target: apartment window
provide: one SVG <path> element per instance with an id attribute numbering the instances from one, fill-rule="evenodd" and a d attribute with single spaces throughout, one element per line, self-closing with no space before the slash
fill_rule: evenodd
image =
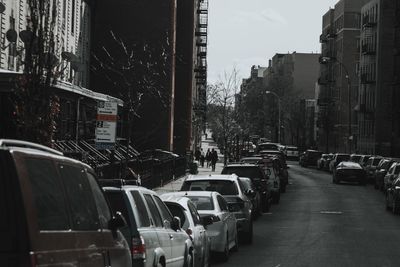
<path id="1" fill-rule="evenodd" d="M 16 44 L 17 43 L 13 42 L 9 44 L 8 66 L 9 71 L 10 70 L 14 70 L 15 64 L 14 65 L 16 53 Z M 15 19 L 13 16 L 13 9 L 11 12 L 10 20 L 9 18 L 10 25 L 10 29 L 15 30 Z"/>
<path id="2" fill-rule="evenodd" d="M 72 7 L 71 22 L 71 33 L 74 34 L 75 30 L 75 10 L 76 0 L 72 0 Z"/>

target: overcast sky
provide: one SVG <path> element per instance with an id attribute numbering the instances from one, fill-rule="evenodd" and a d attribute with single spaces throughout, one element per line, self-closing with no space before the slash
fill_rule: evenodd
<path id="1" fill-rule="evenodd" d="M 314 52 L 319 53 L 320 49 L 319 37 L 322 27 L 322 16 L 339 1 L 336 0 L 218 0 L 209 0 L 209 26 L 208 65 L 208 83 L 214 83 L 225 71 L 230 72 L 235 65 L 238 70 L 240 78 L 247 78 L 250 74 L 251 65 L 268 66 L 268 60 L 276 53 L 285 53 L 294 51 L 308 53 Z"/>

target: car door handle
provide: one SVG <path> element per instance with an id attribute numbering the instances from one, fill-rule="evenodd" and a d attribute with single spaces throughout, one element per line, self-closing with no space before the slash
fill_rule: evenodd
<path id="1" fill-rule="evenodd" d="M 174 238 L 175 237 L 171 234 L 169 234 L 169 237 L 172 241 Z"/>

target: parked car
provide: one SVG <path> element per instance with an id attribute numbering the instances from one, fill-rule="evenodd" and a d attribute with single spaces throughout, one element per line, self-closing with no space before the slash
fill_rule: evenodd
<path id="1" fill-rule="evenodd" d="M 397 177 L 389 187 L 386 192 L 386 208 L 387 210 L 391 210 L 394 214 L 399 214 L 400 212 L 400 177 Z"/>
<path id="2" fill-rule="evenodd" d="M 266 157 L 268 158 L 275 157 L 279 158 L 282 164 L 285 168 L 287 168 L 287 164 L 285 155 L 282 151 L 272 150 L 263 150 L 259 152 L 260 155 L 265 158 Z"/>
<path id="3" fill-rule="evenodd" d="M 257 146 L 256 152 L 258 153 L 263 150 L 274 150 L 279 151 L 279 144 L 275 143 L 267 142 L 263 143 L 259 143 Z"/>
<path id="4" fill-rule="evenodd" d="M 375 170 L 374 177 L 374 188 L 383 191 L 384 189 L 384 178 L 388 171 L 391 165 L 395 162 L 399 162 L 399 159 L 389 158 L 383 158 L 379 163 Z"/>
<path id="5" fill-rule="evenodd" d="M 385 193 L 389 187 L 398 176 L 399 176 L 400 172 L 400 163 L 398 162 L 393 162 L 391 166 L 386 174 L 384 178 L 384 184 L 383 189 Z"/>
<path id="6" fill-rule="evenodd" d="M 186 192 L 176 192 L 172 193 L 167 193 L 160 196 L 171 212 L 173 216 L 180 218 L 182 227 L 191 238 L 193 245 L 193 267 L 202 266 L 210 266 L 210 256 L 211 246 L 210 239 L 206 231 L 207 226 L 212 225 L 212 219 L 208 220 L 205 217 L 201 218 L 195 206 L 190 199 L 185 196 Z"/>
<path id="7" fill-rule="evenodd" d="M 113 210 L 120 210 L 126 217 L 129 226 L 122 230 L 125 238 L 131 241 L 130 246 L 132 253 L 132 257 L 134 266 L 146 266 L 151 267 L 160 265 L 165 266 L 191 266 L 193 258 L 193 245 L 191 240 L 187 233 L 181 227 L 181 223 L 179 217 L 173 217 L 166 206 L 155 192 L 146 188 L 139 186 L 128 185 L 122 180 L 101 180 L 100 182 L 108 186 L 103 187 L 106 196 Z M 109 183 L 112 182 L 113 186 Z"/>
<path id="8" fill-rule="evenodd" d="M 262 206 L 260 192 L 257 190 L 253 182 L 250 178 L 244 177 L 239 177 L 240 181 L 241 181 L 247 196 L 251 199 L 253 207 L 253 213 L 252 211 L 253 219 L 253 220 L 258 218 L 262 213 L 262 211 L 261 204 Z"/>
<path id="9" fill-rule="evenodd" d="M 277 183 L 268 177 L 264 169 L 258 165 L 242 163 L 237 164 L 229 164 L 224 167 L 221 174 L 231 174 L 233 173 L 241 177 L 247 177 L 251 179 L 259 192 L 261 196 L 262 207 L 262 211 L 269 212 L 272 201 L 273 192 L 273 188 Z"/>
<path id="10" fill-rule="evenodd" d="M 339 153 L 335 153 L 333 157 L 329 164 L 329 170 L 330 172 L 334 172 L 334 171 L 340 162 L 345 161 L 349 161 L 350 157 L 350 155 L 349 154 Z"/>
<path id="11" fill-rule="evenodd" d="M 367 181 L 370 182 L 374 182 L 374 176 L 375 170 L 382 158 L 381 156 L 371 156 L 367 161 L 364 168 L 365 168 L 367 177 Z"/>
<path id="12" fill-rule="evenodd" d="M 302 153 L 299 159 L 299 162 L 300 166 L 304 167 L 313 166 L 317 166 L 317 162 L 320 157 L 321 159 L 322 153 L 321 151 L 313 150 L 306 150 L 306 151 Z"/>
<path id="13" fill-rule="evenodd" d="M 234 214 L 236 219 L 237 229 L 241 239 L 248 243 L 252 243 L 253 233 L 253 222 L 252 218 L 253 208 L 251 198 L 246 195 L 252 192 L 245 192 L 242 184 L 238 176 L 234 174 L 223 174 L 221 175 L 191 175 L 182 183 L 181 191 L 214 191 L 220 193 L 228 203 L 229 211 Z"/>
<path id="14" fill-rule="evenodd" d="M 238 250 L 238 238 L 236 220 L 234 215 L 229 211 L 228 204 L 222 195 L 214 191 L 187 191 L 182 193 L 193 202 L 200 215 L 203 220 L 207 220 L 211 217 L 212 224 L 207 226 L 207 234 L 211 240 L 211 251 L 219 253 L 223 261 L 228 261 L 230 249 L 234 251 Z"/>
<path id="15" fill-rule="evenodd" d="M 358 163 L 359 163 L 364 169 L 368 160 L 371 156 L 372 155 L 361 155 L 361 156 Z"/>
<path id="16" fill-rule="evenodd" d="M 292 159 L 297 160 L 299 159 L 299 152 L 298 147 L 294 146 L 286 146 L 285 152 L 286 150 L 286 156 L 288 159 Z"/>
<path id="17" fill-rule="evenodd" d="M 317 168 L 321 170 L 329 170 L 329 164 L 330 162 L 333 158 L 333 154 L 323 154 L 320 156 L 322 157 L 317 160 Z"/>
<path id="18" fill-rule="evenodd" d="M 350 161 L 357 163 L 359 163 L 360 159 L 361 159 L 362 155 L 356 154 L 351 154 L 350 157 Z"/>
<path id="19" fill-rule="evenodd" d="M 362 185 L 366 185 L 366 175 L 365 170 L 361 167 L 362 166 L 358 163 L 347 161 L 341 161 L 336 167 L 333 172 L 332 179 L 333 183 L 340 183 L 341 181 L 352 182 L 357 182 Z"/>
<path id="20" fill-rule="evenodd" d="M 85 266 L 89 267 L 108 266 L 132 266 L 130 250 L 127 242 L 119 230 L 127 224 L 120 212 L 112 213 L 96 180 L 94 171 L 90 166 L 70 158 L 64 157 L 62 153 L 44 146 L 24 141 L 0 139 L 0 160 L 1 180 L 2 184 L 0 188 L 0 231 L 3 242 L 0 248 L 0 256 L 1 266 L 44 266 L 48 267 L 71 266 Z"/>

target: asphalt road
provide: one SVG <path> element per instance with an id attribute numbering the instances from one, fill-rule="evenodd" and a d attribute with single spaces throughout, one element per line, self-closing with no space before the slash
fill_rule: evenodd
<path id="1" fill-rule="evenodd" d="M 315 266 L 322 267 L 335 266 L 341 267 L 370 266 L 400 266 L 400 217 L 386 211 L 383 194 L 373 189 L 371 185 L 364 186 L 348 184 L 332 185 L 332 176 L 328 173 L 309 168 L 302 168 L 295 162 L 289 162 L 290 166 L 289 172 L 291 185 L 287 187 L 287 192 L 281 196 L 280 204 L 273 206 L 270 214 L 265 214 L 254 223 L 254 240 L 252 245 L 242 245 L 237 252 L 231 253 L 229 261 L 225 263 L 215 263 L 216 266 L 264 266 L 268 267 Z"/>

